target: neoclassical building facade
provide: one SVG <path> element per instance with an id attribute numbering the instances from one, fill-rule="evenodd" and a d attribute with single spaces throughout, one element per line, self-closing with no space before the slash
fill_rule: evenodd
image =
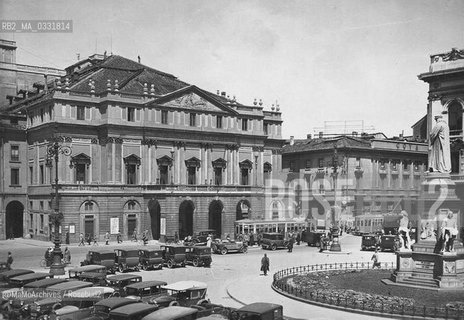
<path id="1" fill-rule="evenodd" d="M 282 122 L 280 109 L 264 110 L 262 101 L 244 105 L 222 92 L 214 94 L 179 80 L 172 75 L 156 70 L 120 56 L 109 56 L 97 54 L 66 68 L 66 77 L 37 86 L 37 92 L 12 103 L 1 111 L 5 115 L 23 117 L 24 126 L 21 158 L 17 159 L 22 165 L 18 180 L 20 187 L 26 190 L 24 197 L 16 199 L 15 213 L 7 212 L 7 202 L 2 209 L 3 227 L 0 232 L 3 239 L 7 233 L 6 224 L 15 225 L 15 236 L 30 235 L 37 238 L 48 239 L 54 229 L 50 222 L 55 175 L 54 161 L 47 155 L 47 149 L 54 140 L 72 149 L 70 157 L 60 153 L 58 164 L 58 177 L 59 211 L 65 216 L 61 223 L 61 235 L 69 234 L 70 241 L 76 241 L 80 233 L 101 236 L 108 231 L 112 234 L 120 232 L 126 239 L 147 229 L 153 239 L 160 239 L 177 234 L 183 237 L 202 229 L 215 229 L 218 234 L 234 234 L 234 221 L 245 218 L 260 219 L 265 218 L 264 184 L 281 166 L 281 128 Z M 14 153 L 11 147 L 16 142 L 2 143 L 2 150 L 7 158 Z"/>

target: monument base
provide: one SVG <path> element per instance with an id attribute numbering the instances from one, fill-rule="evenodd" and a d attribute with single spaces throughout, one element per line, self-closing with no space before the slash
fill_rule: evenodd
<path id="1" fill-rule="evenodd" d="M 454 252 L 436 253 L 436 242 L 432 241 L 424 241 L 413 245 L 412 251 L 405 251 L 397 252 L 397 267 L 390 279 L 393 284 L 434 289 L 464 290 L 464 246 L 460 243 L 456 242 Z"/>

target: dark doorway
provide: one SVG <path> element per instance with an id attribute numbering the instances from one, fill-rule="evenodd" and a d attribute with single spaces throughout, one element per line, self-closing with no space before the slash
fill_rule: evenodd
<path id="1" fill-rule="evenodd" d="M 179 235 L 180 239 L 184 239 L 185 237 L 189 235 L 193 235 L 193 221 L 194 205 L 192 201 L 188 200 L 182 202 L 179 208 Z"/>
<path id="2" fill-rule="evenodd" d="M 128 237 L 130 240 L 133 234 L 136 229 L 137 221 L 136 215 L 134 214 L 129 214 L 127 219 L 128 231 Z"/>
<path id="3" fill-rule="evenodd" d="M 84 225 L 85 235 L 90 235 L 91 238 L 93 238 L 94 234 L 94 216 L 92 215 L 86 215 L 84 219 Z"/>
<path id="4" fill-rule="evenodd" d="M 216 232 L 216 237 L 221 237 L 222 233 L 222 216 L 223 206 L 222 202 L 218 200 L 215 200 L 210 203 L 209 208 L 209 229 L 214 229 Z"/>
<path id="5" fill-rule="evenodd" d="M 151 230 L 153 238 L 153 239 L 158 240 L 160 237 L 161 211 L 159 202 L 156 200 L 150 200 L 148 203 L 148 207 L 150 216 L 151 224 Z"/>
<path id="6" fill-rule="evenodd" d="M 22 204 L 18 201 L 12 201 L 7 205 L 6 210 L 6 223 L 5 225 L 6 239 L 13 238 L 23 237 L 23 214 L 24 208 Z"/>
<path id="7" fill-rule="evenodd" d="M 236 213 L 236 220 L 248 219 L 251 212 L 251 205 L 249 201 L 247 200 L 242 200 L 237 204 Z"/>

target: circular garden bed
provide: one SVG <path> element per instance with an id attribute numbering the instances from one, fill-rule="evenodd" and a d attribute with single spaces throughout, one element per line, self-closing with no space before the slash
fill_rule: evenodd
<path id="1" fill-rule="evenodd" d="M 365 269 L 363 270 L 341 270 L 312 272 L 302 275 L 290 275 L 277 280 L 274 286 L 287 293 L 303 299 L 348 308 L 365 310 L 383 313 L 436 316 L 464 314 L 464 291 L 439 291 L 382 284 L 381 279 L 390 278 L 391 270 Z"/>

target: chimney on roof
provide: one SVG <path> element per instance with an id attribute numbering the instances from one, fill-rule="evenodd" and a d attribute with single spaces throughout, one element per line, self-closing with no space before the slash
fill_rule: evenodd
<path id="1" fill-rule="evenodd" d="M 80 53 L 75 54 L 77 55 L 77 61 L 80 61 Z"/>
<path id="2" fill-rule="evenodd" d="M 221 92 L 221 96 L 226 97 L 226 93 L 227 92 L 223 91 Z"/>
<path id="3" fill-rule="evenodd" d="M 324 134 L 321 130 L 319 133 L 319 138 L 322 139 L 324 135 Z"/>
<path id="4" fill-rule="evenodd" d="M 255 105 L 256 107 L 257 103 L 258 103 L 256 98 L 254 98 L 253 105 Z"/>
<path id="5" fill-rule="evenodd" d="M 312 134 L 307 134 L 307 139 L 310 140 L 312 139 Z"/>
<path id="6" fill-rule="evenodd" d="M 291 146 L 294 145 L 294 136 L 290 136 L 290 144 Z"/>
<path id="7" fill-rule="evenodd" d="M 354 131 L 353 130 L 352 135 L 353 137 L 357 137 L 358 136 L 358 132 Z"/>
<path id="8" fill-rule="evenodd" d="M 220 95 L 220 90 L 217 90 L 217 93 L 215 94 Z"/>
<path id="9" fill-rule="evenodd" d="M 141 63 L 141 58 L 139 54 L 138 57 L 138 63 Z"/>

